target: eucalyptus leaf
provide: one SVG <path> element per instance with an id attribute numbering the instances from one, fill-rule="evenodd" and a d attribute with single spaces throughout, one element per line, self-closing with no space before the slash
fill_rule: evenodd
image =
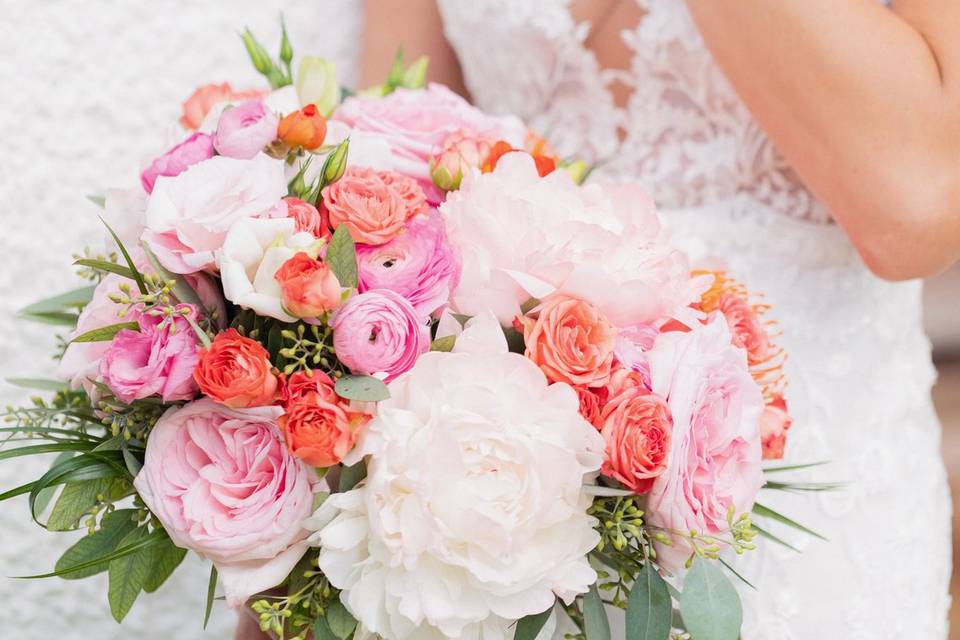
<path id="1" fill-rule="evenodd" d="M 6 381 L 12 385 L 23 388 L 36 390 L 57 392 L 67 390 L 68 386 L 65 382 L 54 380 L 35 378 L 7 378 Z"/>
<path id="2" fill-rule="evenodd" d="M 76 326 L 78 319 L 78 315 L 66 312 L 50 312 L 28 313 L 22 312 L 17 315 L 22 319 L 43 324 L 70 327 Z"/>
<path id="3" fill-rule="evenodd" d="M 133 279 L 133 273 L 130 268 L 113 262 L 102 260 L 84 258 L 76 260 L 73 264 L 76 266 L 84 266 L 98 271 L 116 274 L 126 278 Z"/>
<path id="4" fill-rule="evenodd" d="M 119 509 L 104 516 L 97 531 L 82 538 L 64 552 L 55 565 L 56 571 L 64 571 L 81 564 L 101 558 L 117 549 L 121 540 L 137 526 L 135 509 Z M 85 578 L 108 570 L 109 562 L 103 562 L 86 569 L 62 575 L 63 579 L 71 580 Z"/>
<path id="5" fill-rule="evenodd" d="M 631 588 L 626 613 L 626 640 L 668 640 L 671 628 L 672 614 L 672 600 L 666 583 L 649 561 L 642 568 Z"/>
<path id="6" fill-rule="evenodd" d="M 526 616 L 517 622 L 513 640 L 535 640 L 553 612 L 554 606 L 551 606 L 543 612 Z"/>
<path id="7" fill-rule="evenodd" d="M 113 617 L 117 622 L 121 622 L 130 610 L 142 590 L 150 572 L 155 546 L 146 546 L 133 553 L 111 560 L 108 566 L 108 600 Z M 127 533 L 120 542 L 119 546 L 129 545 L 138 542 L 147 538 L 148 534 L 146 526 L 141 526 Z"/>
<path id="8" fill-rule="evenodd" d="M 182 562 L 186 555 L 187 550 L 176 546 L 167 536 L 164 541 L 159 542 L 154 552 L 149 574 L 143 586 L 143 590 L 148 593 L 153 593 L 163 584 Z"/>
<path id="9" fill-rule="evenodd" d="M 92 195 L 87 195 L 86 197 L 88 201 L 92 202 L 92 203 L 100 208 L 105 208 L 105 201 L 106 201 L 104 196 Z"/>
<path id="10" fill-rule="evenodd" d="M 331 630 L 327 621 L 326 617 L 320 617 L 314 622 L 313 631 L 313 640 L 338 640 L 337 636 Z"/>
<path id="11" fill-rule="evenodd" d="M 335 391 L 340 397 L 351 400 L 376 402 L 389 399 L 389 391 L 386 385 L 379 379 L 372 376 L 352 375 L 346 375 L 335 382 Z"/>
<path id="12" fill-rule="evenodd" d="M 456 336 L 450 335 L 434 340 L 431 344 L 430 350 L 433 351 L 448 352 L 452 351 L 456 343 Z"/>
<path id="13" fill-rule="evenodd" d="M 686 576 L 683 589 L 679 599 L 680 611 L 693 640 L 738 640 L 742 621 L 742 608 L 738 594 L 718 564 L 697 556 Z"/>
<path id="14" fill-rule="evenodd" d="M 22 309 L 17 313 L 30 315 L 64 311 L 68 309 L 79 309 L 89 303 L 92 298 L 96 287 L 94 286 L 85 286 L 36 302 Z"/>
<path id="15" fill-rule="evenodd" d="M 357 620 L 347 611 L 345 607 L 338 598 L 330 604 L 327 609 L 325 615 L 328 626 L 333 635 L 340 640 L 347 640 L 354 631 L 357 625 Z"/>
<path id="16" fill-rule="evenodd" d="M 348 491 L 354 487 L 366 477 L 366 468 L 364 462 L 362 461 L 350 466 L 344 466 L 341 470 L 338 487 L 338 492 L 342 493 Z"/>
<path id="17" fill-rule="evenodd" d="M 139 325 L 135 322 L 122 322 L 91 330 L 71 339 L 72 343 L 99 342 L 112 340 L 120 331 L 126 329 L 135 331 L 139 330 Z"/>
<path id="18" fill-rule="evenodd" d="M 583 598 L 583 604 L 584 626 L 587 640 L 610 640 L 610 630 L 608 617 L 602 600 L 599 594 L 596 584 L 594 584 Z"/>
<path id="19" fill-rule="evenodd" d="M 136 477 L 142 468 L 143 464 L 131 451 L 129 447 L 123 447 L 121 450 L 124 461 L 129 472 L 132 477 Z"/>
<path id="20" fill-rule="evenodd" d="M 209 621 L 215 596 L 218 574 L 217 569 L 215 565 L 211 565 L 211 571 L 209 576 L 203 624 L 203 628 L 206 629 Z"/>
<path id="21" fill-rule="evenodd" d="M 332 236 L 326 253 L 325 260 L 337 278 L 342 287 L 353 288 L 358 287 L 358 271 L 355 244 L 346 226 L 342 224 L 337 227 Z"/>

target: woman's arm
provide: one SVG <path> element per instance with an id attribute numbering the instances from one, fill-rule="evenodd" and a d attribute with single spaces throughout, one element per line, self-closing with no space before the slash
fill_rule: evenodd
<path id="1" fill-rule="evenodd" d="M 428 76 L 430 80 L 445 84 L 462 95 L 466 93 L 459 64 L 453 51 L 443 34 L 441 17 L 435 0 L 364 0 L 364 29 L 362 37 L 360 65 L 362 87 L 380 83 L 386 78 L 398 47 L 402 46 L 407 61 L 411 62 L 422 54 L 430 57 Z"/>
<path id="2" fill-rule="evenodd" d="M 956 0 L 894 0 L 892 12 L 871 0 L 686 0 L 707 43 L 739 94 L 808 186 L 827 204 L 871 269 L 883 278 L 900 279 L 932 275 L 960 258 L 960 3 Z"/>

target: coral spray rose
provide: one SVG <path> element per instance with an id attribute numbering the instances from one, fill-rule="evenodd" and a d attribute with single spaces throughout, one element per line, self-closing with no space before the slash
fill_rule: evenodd
<path id="1" fill-rule="evenodd" d="M 278 131 L 278 138 L 292 148 L 302 148 L 306 150 L 313 150 L 319 148 L 323 143 L 326 136 L 327 128 L 326 120 L 315 104 L 310 104 L 297 111 L 293 112 L 283 117 L 279 124 Z"/>
<path id="2" fill-rule="evenodd" d="M 664 472 L 671 439 L 672 424 L 668 407 L 662 399 L 639 386 L 633 386 L 612 397 L 604 407 L 599 420 L 605 444 L 605 459 L 601 471 L 638 494 L 649 493 L 655 479 Z"/>
<path id="3" fill-rule="evenodd" d="M 335 229 L 342 223 L 346 226 L 355 242 L 372 245 L 379 245 L 390 241 L 402 232 L 408 219 L 425 212 L 425 198 L 422 191 L 415 181 L 389 172 L 378 172 L 367 168 L 349 167 L 339 181 L 323 189 L 323 201 L 331 227 Z"/>
<path id="4" fill-rule="evenodd" d="M 786 444 L 787 432 L 793 423 L 788 411 L 786 402 L 782 395 L 778 395 L 771 401 L 766 404 L 760 420 L 760 430 L 762 450 L 762 457 L 766 460 L 783 458 Z"/>
<path id="5" fill-rule="evenodd" d="M 743 298 L 732 293 L 728 293 L 721 296 L 717 302 L 717 309 L 723 314 L 726 319 L 731 331 L 733 343 L 747 352 L 748 361 L 751 365 L 762 362 L 768 358 L 770 351 L 770 341 L 766 331 L 750 304 Z"/>
<path id="6" fill-rule="evenodd" d="M 272 370 L 269 354 L 261 344 L 240 334 L 232 328 L 216 336 L 209 348 L 201 350 L 200 360 L 194 372 L 194 377 L 203 393 L 214 400 L 232 408 L 253 407 L 272 404 L 277 391 L 278 381 Z"/>
<path id="7" fill-rule="evenodd" d="M 284 263 L 273 275 L 280 286 L 284 309 L 294 316 L 300 318 L 314 318 L 325 312 L 332 310 L 341 303 L 341 286 L 336 276 L 327 264 L 312 258 L 306 252 L 298 252 Z"/>
<path id="8" fill-rule="evenodd" d="M 328 225 L 324 217 L 315 206 L 296 197 L 288 196 L 283 199 L 287 207 L 287 217 L 293 218 L 296 222 L 296 230 L 311 233 L 314 237 L 321 238 L 328 238 L 331 234 Z"/>
<path id="9" fill-rule="evenodd" d="M 602 387 L 609 381 L 614 360 L 614 350 L 617 338 L 617 330 L 597 308 L 588 302 L 558 294 L 536 308 L 537 318 L 523 317 L 519 318 L 526 346 L 526 356 L 539 366 L 551 381 L 568 383 L 575 386 Z"/>

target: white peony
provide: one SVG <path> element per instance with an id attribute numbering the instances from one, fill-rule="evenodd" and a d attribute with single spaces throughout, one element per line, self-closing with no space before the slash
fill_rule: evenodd
<path id="1" fill-rule="evenodd" d="M 341 601 L 365 628 L 389 640 L 446 638 L 499 639 L 511 636 L 513 620 L 548 609 L 557 597 L 569 602 L 597 579 L 585 556 L 597 544 L 596 520 L 585 513 L 591 502 L 583 486 L 602 462 L 603 442 L 596 430 L 579 416 L 577 395 L 565 384 L 550 385 L 538 367 L 518 354 L 508 353 L 503 334 L 493 315 L 475 318 L 452 353 L 433 352 L 422 356 L 413 369 L 389 384 L 391 397 L 382 403 L 348 463 L 367 455 L 367 478 L 359 488 L 329 497 L 306 526 L 314 531 L 310 543 L 321 547 L 319 565 L 333 585 L 342 588 Z"/>
<path id="2" fill-rule="evenodd" d="M 450 194 L 441 209 L 451 241 L 460 248 L 464 262 L 461 282 L 452 299 L 455 310 L 468 316 L 492 309 L 502 323 L 507 324 L 520 312 L 520 305 L 531 298 L 542 298 L 557 291 L 595 303 L 616 326 L 662 322 L 673 317 L 689 322 L 694 314 L 688 307 L 709 286 L 710 278 L 690 278 L 690 266 L 685 254 L 667 245 L 660 237 L 660 226 L 651 198 L 637 185 L 603 186 L 592 183 L 579 188 L 566 171 L 556 171 L 541 179 L 529 154 L 512 152 L 500 159 L 494 173 L 466 175 L 460 190 Z"/>
<path id="3" fill-rule="evenodd" d="M 283 309 L 281 288 L 274 275 L 283 264 L 301 250 L 316 258 L 320 243 L 310 232 L 296 232 L 296 221 L 291 218 L 255 218 L 237 221 L 229 230 L 221 250 L 217 252 L 217 261 L 225 297 L 238 306 L 255 311 L 258 315 L 272 317 L 285 322 L 294 322 L 298 320 Z"/>

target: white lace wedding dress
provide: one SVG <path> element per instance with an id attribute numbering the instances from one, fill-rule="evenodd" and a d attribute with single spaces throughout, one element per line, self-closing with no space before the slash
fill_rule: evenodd
<path id="1" fill-rule="evenodd" d="M 742 589 L 745 602 L 744 640 L 813 640 L 946 639 L 949 583 L 951 566 L 950 501 L 940 454 L 940 428 L 928 394 L 934 378 L 929 343 L 921 329 L 920 282 L 891 284 L 873 277 L 820 203 L 802 186 L 734 92 L 710 56 L 682 0 L 639 0 L 646 14 L 640 24 L 622 34 L 634 55 L 629 72 L 603 71 L 584 44 L 589 25 L 573 21 L 567 0 L 440 0 L 446 34 L 459 56 L 469 90 L 481 109 L 520 115 L 555 144 L 560 154 L 605 161 L 596 178 L 640 181 L 652 191 L 668 226 L 725 260 L 732 273 L 766 296 L 783 331 L 782 345 L 788 350 L 789 401 L 795 420 L 788 445 L 787 462 L 831 461 L 830 465 L 797 474 L 798 478 L 846 481 L 842 491 L 797 495 L 764 490 L 759 499 L 827 536 L 825 543 L 765 524 L 803 550 L 799 554 L 765 541 L 738 566 L 758 590 Z M 634 91 L 625 110 L 616 108 L 607 84 L 617 78 Z"/>

